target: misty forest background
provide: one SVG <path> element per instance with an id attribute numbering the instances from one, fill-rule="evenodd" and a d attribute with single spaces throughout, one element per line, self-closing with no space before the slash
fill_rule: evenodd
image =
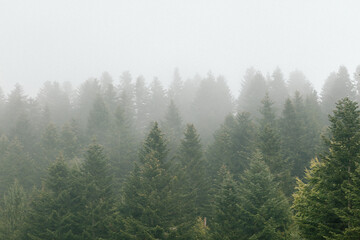
<path id="1" fill-rule="evenodd" d="M 142 76 L 134 78 L 126 71 L 116 81 L 106 72 L 98 79 L 90 79 L 75 87 L 68 83 L 46 82 L 34 98 L 28 96 L 18 83 L 7 96 L 0 89 L 0 239 L 226 239 L 360 239 L 360 118 L 357 103 L 360 99 L 360 65 L 352 75 L 342 66 L 327 78 L 319 95 L 301 71 L 294 71 L 286 78 L 279 68 L 265 76 L 258 70 L 251 68 L 245 74 L 239 96 L 235 98 L 231 93 L 224 77 L 211 75 L 184 80 L 177 69 L 167 90 L 156 77 L 149 85 Z"/>

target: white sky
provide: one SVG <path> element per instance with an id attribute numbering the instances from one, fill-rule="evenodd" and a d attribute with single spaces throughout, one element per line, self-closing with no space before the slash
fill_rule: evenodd
<path id="1" fill-rule="evenodd" d="M 103 71 L 108 71 L 117 82 L 122 71 L 129 70 L 134 78 L 142 73 L 149 82 L 156 75 L 167 86 L 172 78 L 174 68 L 178 67 L 183 79 L 198 74 L 205 75 L 210 69 L 215 75 L 224 74 L 233 92 L 237 95 L 242 77 L 247 67 L 254 66 L 264 73 L 273 71 L 278 65 L 286 76 L 294 69 L 301 69 L 319 91 L 329 73 L 337 69 L 339 65 L 346 65 L 351 75 L 360 61 L 360 1 L 340 0 L 336 1 L 326 0 L 261 0 L 234 1 L 226 0 L 112 0 L 0 0 L 0 86 L 8 91 L 17 82 L 24 86 L 26 92 L 34 94 L 45 81 L 71 81 L 75 86 L 90 77 L 99 77 Z"/>

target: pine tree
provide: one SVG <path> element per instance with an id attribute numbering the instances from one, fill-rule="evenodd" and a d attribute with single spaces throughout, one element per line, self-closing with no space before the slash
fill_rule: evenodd
<path id="1" fill-rule="evenodd" d="M 96 138 L 99 142 L 103 144 L 107 144 L 108 143 L 108 139 L 110 122 L 110 117 L 109 112 L 101 96 L 99 94 L 93 103 L 93 107 L 89 114 L 88 125 L 87 123 L 88 132 L 88 136 L 91 138 L 96 137 Z"/>
<path id="2" fill-rule="evenodd" d="M 177 106 L 175 105 L 173 100 L 171 100 L 166 112 L 164 122 L 162 123 L 165 135 L 166 135 L 168 141 L 169 153 L 170 157 L 173 157 L 178 149 L 180 142 L 181 137 L 183 130 L 182 119 L 179 113 Z"/>
<path id="3" fill-rule="evenodd" d="M 223 125 L 215 134 L 215 141 L 209 148 L 208 154 L 207 158 L 211 167 L 209 175 L 214 177 L 216 173 L 222 165 L 226 165 L 231 173 L 233 174 L 236 179 L 248 166 L 251 157 L 255 148 L 255 127 L 250 118 L 250 113 L 238 113 L 235 118 L 230 114 L 226 119 Z"/>
<path id="4" fill-rule="evenodd" d="M 43 169 L 47 169 L 51 162 L 53 162 L 59 154 L 60 150 L 59 148 L 60 146 L 59 141 L 60 141 L 57 128 L 53 123 L 50 123 L 46 128 L 41 138 L 41 144 L 42 152 L 41 156 L 39 156 L 42 161 L 42 165 Z"/>
<path id="5" fill-rule="evenodd" d="M 282 118 L 280 119 L 282 147 L 283 154 L 285 158 L 289 159 L 291 171 L 292 176 L 297 176 L 302 177 L 305 169 L 307 159 L 302 159 L 302 152 L 303 148 L 302 141 L 303 134 L 302 129 L 303 125 L 296 112 L 293 102 L 289 98 L 285 104 L 282 115 Z"/>
<path id="6" fill-rule="evenodd" d="M 22 186 L 27 190 L 31 189 L 33 187 L 39 183 L 39 177 L 36 165 L 32 158 L 25 152 L 23 147 L 21 143 L 16 139 L 12 141 L 8 141 L 4 136 L 0 144 L 4 146 L 0 150 L 3 150 L 0 155 L 0 192 L 4 193 L 13 182 L 17 179 Z"/>
<path id="7" fill-rule="evenodd" d="M 191 210 L 194 218 L 199 216 L 203 217 L 206 216 L 206 209 L 208 201 L 207 191 L 209 190 L 207 185 L 205 173 L 205 161 L 203 157 L 202 147 L 200 141 L 200 137 L 197 133 L 195 128 L 193 124 L 188 124 L 184 134 L 184 139 L 181 140 L 181 144 L 179 153 L 179 157 L 181 169 L 184 179 L 179 179 L 185 187 L 188 194 L 189 192 L 193 199 L 187 201 L 194 201 L 194 209 Z"/>
<path id="8" fill-rule="evenodd" d="M 74 157 L 78 155 L 80 148 L 79 140 L 69 123 L 67 123 L 63 125 L 60 137 L 60 142 L 59 144 L 64 155 L 64 158 L 68 160 L 72 160 Z"/>
<path id="9" fill-rule="evenodd" d="M 107 238 L 109 234 L 110 223 L 113 206 L 113 201 L 112 180 L 108 163 L 108 159 L 104 152 L 104 150 L 102 146 L 93 142 L 87 149 L 84 163 L 81 170 L 84 182 L 84 190 L 83 195 L 85 198 L 84 225 L 84 231 L 86 232 L 89 239 Z"/>
<path id="10" fill-rule="evenodd" d="M 264 162 L 260 153 L 256 153 L 252 159 L 249 169 L 247 169 L 241 177 L 240 186 L 240 216 L 238 220 L 242 232 L 237 239 L 287 239 L 287 231 L 291 223 L 291 218 L 290 207 L 284 194 L 282 193 L 274 179 L 269 169 Z"/>
<path id="11" fill-rule="evenodd" d="M 303 72 L 297 70 L 295 71 L 294 71 L 289 74 L 288 85 L 289 93 L 291 97 L 295 96 L 295 93 L 298 92 L 302 95 L 305 96 L 311 95 L 312 94 L 314 90 L 311 84 L 307 79 Z"/>
<path id="12" fill-rule="evenodd" d="M 181 239 L 188 239 L 192 234 L 193 228 L 196 223 L 196 218 L 210 217 L 209 208 L 209 188 L 210 184 L 207 182 L 206 175 L 206 166 L 199 137 L 194 126 L 192 124 L 188 124 L 184 134 L 177 157 L 178 161 L 178 165 L 174 172 L 177 176 L 174 185 L 174 192 L 176 192 L 176 204 L 178 208 L 179 215 L 176 220 L 182 225 L 178 228 Z"/>
<path id="13" fill-rule="evenodd" d="M 347 70 L 344 66 L 340 66 L 337 72 L 332 72 L 327 79 L 323 87 L 321 94 L 322 110 L 325 116 L 331 113 L 335 107 L 335 103 L 342 98 L 347 97 L 353 100 L 355 96 L 353 83 L 351 82 L 349 74 Z"/>
<path id="14" fill-rule="evenodd" d="M 242 227 L 239 222 L 240 218 L 240 205 L 239 207 L 240 200 L 239 189 L 238 185 L 230 173 L 225 166 L 222 166 L 219 172 L 219 181 L 217 185 L 213 207 L 214 211 L 213 215 L 214 217 L 210 223 L 210 227 L 214 239 L 224 239 L 228 240 L 237 239 L 242 236 Z"/>
<path id="15" fill-rule="evenodd" d="M 166 98 L 165 91 L 160 81 L 156 78 L 155 77 L 151 84 L 150 91 L 150 98 L 148 106 L 149 120 L 152 121 L 160 121 L 164 117 L 166 109 L 166 107 L 168 103 L 168 99 Z"/>
<path id="16" fill-rule="evenodd" d="M 253 116 L 258 117 L 258 110 L 261 105 L 261 101 L 264 97 L 267 91 L 267 85 L 264 77 L 259 70 L 258 72 L 253 68 L 247 69 L 247 70 L 242 83 L 242 88 L 238 99 L 237 108 L 238 112 L 249 112 Z"/>
<path id="17" fill-rule="evenodd" d="M 270 99 L 268 95 L 266 95 L 262 102 L 263 106 L 260 110 L 262 117 L 259 122 L 260 122 L 260 126 L 258 140 L 258 147 L 262 155 L 265 162 L 269 168 L 274 177 L 274 181 L 278 183 L 281 187 L 282 191 L 288 196 L 292 193 L 292 189 L 293 185 L 290 175 L 290 165 L 287 159 L 283 155 L 281 151 L 281 141 L 280 134 L 278 129 L 274 111 L 272 107 L 273 104 Z"/>
<path id="18" fill-rule="evenodd" d="M 229 89 L 223 77 L 219 76 L 217 79 L 210 73 L 208 73 L 208 76 L 200 82 L 200 85 L 194 99 L 192 106 L 192 118 L 189 120 L 196 125 L 204 143 L 205 144 L 212 142 L 212 134 L 220 125 L 228 114 L 232 113 L 233 109 L 232 97 Z"/>
<path id="19" fill-rule="evenodd" d="M 22 227 L 23 229 L 25 215 L 27 214 L 28 208 L 27 198 L 26 194 L 24 190 L 16 179 L 10 187 L 7 192 L 4 196 L 3 203 L 0 210 L 0 235 L 1 239 L 5 239 L 14 240 L 21 238 Z"/>
<path id="20" fill-rule="evenodd" d="M 46 81 L 43 87 L 39 92 L 37 96 L 37 100 L 41 108 L 47 107 L 50 114 L 51 121 L 58 125 L 61 125 L 70 120 L 69 118 L 71 111 L 70 99 L 66 92 L 63 90 L 58 82 L 54 82 Z"/>
<path id="21" fill-rule="evenodd" d="M 125 71 L 127 72 L 123 72 L 120 78 L 120 82 L 119 91 L 120 91 L 119 102 L 122 107 L 124 112 L 128 119 L 132 121 L 135 119 L 135 104 L 134 87 L 132 81 L 132 77 L 130 73 L 131 72 Z"/>
<path id="22" fill-rule="evenodd" d="M 118 105 L 115 114 L 115 120 L 110 134 L 111 140 L 109 144 L 109 157 L 111 167 L 111 171 L 114 177 L 114 190 L 118 193 L 121 188 L 121 186 L 127 176 L 133 168 L 134 163 L 137 159 L 138 142 L 136 140 L 136 135 L 135 130 L 133 124 L 125 113 L 121 105 Z"/>
<path id="23" fill-rule="evenodd" d="M 84 219 L 80 217 L 83 204 L 81 201 L 79 184 L 74 177 L 74 175 L 66 165 L 61 155 L 60 156 L 49 169 L 44 188 L 35 193 L 32 201 L 30 205 L 29 213 L 26 217 L 26 222 L 22 239 L 74 239 L 82 239 L 84 229 L 83 228 Z"/>
<path id="24" fill-rule="evenodd" d="M 143 138 L 145 134 L 145 130 L 149 121 L 149 112 L 148 105 L 149 107 L 150 94 L 148 88 L 146 87 L 145 80 L 145 79 L 141 76 L 137 78 L 137 79 L 135 87 L 135 95 L 136 117 L 136 123 L 135 125 L 138 130 L 139 136 L 137 137 L 142 138 Z"/>
<path id="25" fill-rule="evenodd" d="M 25 95 L 22 86 L 16 83 L 15 87 L 8 96 L 4 111 L 4 122 L 5 128 L 2 129 L 6 131 L 7 135 L 11 129 L 12 130 L 17 122 L 19 117 L 24 114 L 26 113 L 27 102 L 28 100 L 27 96 Z"/>
<path id="26" fill-rule="evenodd" d="M 78 91 L 78 93 L 75 100 L 75 117 L 78 122 L 79 122 L 79 126 L 83 129 L 82 130 L 86 129 L 89 117 L 89 112 L 90 114 L 91 109 L 93 109 L 95 100 L 96 100 L 101 93 L 101 90 L 99 82 L 95 79 L 88 79 L 81 85 Z"/>
<path id="27" fill-rule="evenodd" d="M 150 154 L 154 154 L 154 157 L 160 161 L 162 165 L 164 165 L 167 159 L 168 151 L 166 141 L 163 134 L 160 129 L 157 122 L 156 121 L 153 125 L 153 126 L 145 140 L 141 149 L 140 152 L 139 158 L 141 163 L 144 163 L 145 158 Z"/>
<path id="28" fill-rule="evenodd" d="M 353 231 L 354 227 L 353 220 L 351 216 L 354 212 L 353 200 L 351 196 L 351 190 L 356 180 L 351 178 L 356 171 L 356 165 L 359 164 L 359 150 L 358 146 L 360 141 L 360 114 L 357 103 L 346 98 L 339 101 L 334 111 L 333 115 L 329 117 L 330 124 L 330 139 L 324 139 L 329 147 L 329 151 L 320 156 L 320 163 L 313 163 L 311 168 L 306 177 L 307 183 L 299 181 L 298 186 L 298 190 L 294 196 L 294 208 L 296 212 L 296 219 L 300 227 L 301 234 L 308 239 L 355 239 L 360 237 L 360 232 Z M 306 206 L 312 207 L 306 210 Z"/>
<path id="29" fill-rule="evenodd" d="M 281 68 L 276 68 L 273 73 L 271 81 L 269 83 L 269 95 L 270 97 L 274 102 L 275 109 L 279 111 L 280 112 L 283 108 L 285 102 L 288 97 L 288 92 L 286 84 L 282 73 L 280 69 Z"/>
<path id="30" fill-rule="evenodd" d="M 136 167 L 126 182 L 124 187 L 123 200 L 121 210 L 124 214 L 125 221 L 125 225 L 136 224 L 139 233 L 129 231 L 129 235 L 135 234 L 136 238 L 143 237 L 146 239 L 158 238 L 159 239 L 164 239 L 175 233 L 174 223 L 176 214 L 176 207 L 173 203 L 174 199 L 171 191 L 172 181 L 168 165 L 165 161 L 167 153 L 166 145 L 157 123 L 155 123 L 144 143 L 140 153 L 140 167 Z"/>

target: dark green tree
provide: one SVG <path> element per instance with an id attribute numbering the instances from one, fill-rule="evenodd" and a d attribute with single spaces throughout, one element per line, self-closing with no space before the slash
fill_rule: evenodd
<path id="1" fill-rule="evenodd" d="M 281 149 L 281 139 L 280 134 L 278 129 L 274 111 L 272 107 L 273 104 L 270 99 L 268 95 L 266 95 L 262 102 L 262 107 L 260 110 L 262 117 L 259 121 L 260 124 L 258 140 L 258 147 L 263 157 L 263 159 L 269 168 L 274 177 L 274 181 L 278 183 L 284 193 L 289 197 L 292 192 L 293 182 L 290 175 L 291 167 L 288 161 L 288 159 L 283 156 Z"/>
<path id="2" fill-rule="evenodd" d="M 231 115 L 228 116 L 223 125 L 215 134 L 215 142 L 210 146 L 207 154 L 207 158 L 210 166 L 209 171 L 209 176 L 215 176 L 217 171 L 219 170 L 222 165 L 226 165 L 231 173 L 234 175 L 235 179 L 247 168 L 255 147 L 255 140 L 256 134 L 255 127 L 250 118 L 250 113 L 238 113 L 235 117 Z"/>
<path id="3" fill-rule="evenodd" d="M 204 158 L 199 136 L 196 131 L 195 127 L 191 124 L 188 124 L 184 134 L 177 157 L 177 167 L 175 171 L 176 176 L 175 189 L 177 196 L 176 204 L 177 204 L 179 211 L 178 222 L 182 222 L 178 230 L 182 239 L 187 239 L 191 238 L 193 229 L 196 224 L 197 219 L 211 216 L 209 204 L 209 191 L 210 185 L 206 178 L 206 163 Z"/>
<path id="4" fill-rule="evenodd" d="M 30 239 L 34 240 L 47 239 L 83 239 L 84 233 L 83 224 L 85 223 L 85 219 L 81 218 L 83 209 L 83 206 L 81 200 L 81 190 L 78 180 L 73 176 L 76 176 L 66 165 L 61 155 L 52 165 L 50 168 L 43 188 L 35 192 L 30 207 L 29 212 L 26 217 L 26 222 L 23 233 L 22 239 Z"/>
<path id="5" fill-rule="evenodd" d="M 295 218 L 299 224 L 300 231 L 303 237 L 310 239 L 355 239 L 360 237 L 360 231 L 356 230 L 352 216 L 356 211 L 356 207 L 354 208 L 351 188 L 357 180 L 352 177 L 356 171 L 356 167 L 359 162 L 359 150 L 358 146 L 360 141 L 360 114 L 357 103 L 352 101 L 345 97 L 337 103 L 333 115 L 329 116 L 329 120 L 331 124 L 329 127 L 330 133 L 330 138 L 325 140 L 329 147 L 329 151 L 320 156 L 320 162 L 315 161 L 312 166 L 306 177 L 306 183 L 299 181 L 298 186 L 298 190 L 294 196 L 294 208 L 296 212 Z"/>
<path id="6" fill-rule="evenodd" d="M 30 190 L 33 187 L 39 183 L 39 177 L 37 167 L 35 163 L 28 153 L 24 151 L 22 144 L 16 139 L 9 141 L 4 137 L 3 137 L 0 144 L 2 145 L 2 151 L 0 155 L 0 192 L 5 193 L 6 191 L 16 179 L 18 180 L 20 185 L 22 185 L 26 190 Z"/>
<path id="7" fill-rule="evenodd" d="M 242 232 L 237 239 L 288 239 L 288 232 L 291 222 L 290 206 L 285 196 L 281 191 L 274 179 L 269 169 L 263 160 L 260 153 L 255 153 L 248 168 L 241 177 L 239 194 L 240 198 L 239 202 L 240 208 L 240 215 L 238 220 L 238 225 Z"/>
<path id="8" fill-rule="evenodd" d="M 12 240 L 21 239 L 21 235 L 25 220 L 25 216 L 28 210 L 28 203 L 26 194 L 24 190 L 16 179 L 10 187 L 7 192 L 4 196 L 3 202 L 0 211 L 0 237 L 3 239 L 7 239 Z"/>
<path id="9" fill-rule="evenodd" d="M 109 151 L 109 157 L 111 167 L 111 171 L 114 177 L 114 191 L 118 194 L 126 177 L 131 172 L 136 161 L 138 156 L 137 154 L 138 150 L 138 143 L 136 139 L 136 135 L 133 122 L 131 121 L 125 113 L 121 105 L 118 105 L 115 114 L 115 120 L 110 134 L 111 140 L 108 151 Z"/>
<path id="10" fill-rule="evenodd" d="M 219 172 L 219 181 L 217 184 L 214 198 L 215 198 L 213 205 L 213 218 L 210 224 L 210 228 L 212 232 L 213 239 L 225 239 L 227 240 L 238 239 L 243 235 L 242 227 L 244 227 L 240 225 L 240 199 L 239 186 L 225 166 L 222 166 Z"/>
<path id="11" fill-rule="evenodd" d="M 123 201 L 121 210 L 125 219 L 126 225 L 135 224 L 139 232 L 128 232 L 128 234 L 133 235 L 135 239 L 143 238 L 148 239 L 163 239 L 170 238 L 176 232 L 174 227 L 176 213 L 176 207 L 173 202 L 172 183 L 172 178 L 169 171 L 169 168 L 165 161 L 167 153 L 166 145 L 157 123 L 155 123 L 144 143 L 140 153 L 140 166 L 135 168 L 125 184 L 123 195 Z"/>
<path id="12" fill-rule="evenodd" d="M 81 169 L 81 171 L 84 183 L 84 189 L 83 196 L 85 199 L 85 209 L 83 214 L 84 218 L 84 230 L 87 239 L 105 239 L 109 237 L 110 227 L 111 223 L 114 200 L 112 186 L 112 178 L 109 167 L 108 159 L 102 146 L 96 143 L 92 143 L 87 149 L 84 163 Z"/>

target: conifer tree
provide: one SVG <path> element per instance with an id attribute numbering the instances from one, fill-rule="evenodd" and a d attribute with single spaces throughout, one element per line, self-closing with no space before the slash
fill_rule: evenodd
<path id="1" fill-rule="evenodd" d="M 285 158 L 289 159 L 291 171 L 292 176 L 302 177 L 305 169 L 307 159 L 302 158 L 303 145 L 302 144 L 303 137 L 303 133 L 302 129 L 303 125 L 296 112 L 293 102 L 288 98 L 283 109 L 282 117 L 280 120 L 280 126 L 282 145 L 282 150 Z"/>
<path id="2" fill-rule="evenodd" d="M 126 176 L 130 173 L 133 168 L 134 163 L 137 159 L 137 151 L 138 143 L 136 140 L 136 135 L 133 123 L 131 121 L 125 113 L 121 105 L 118 105 L 115 114 L 114 124 L 112 125 L 112 129 L 110 134 L 111 140 L 109 144 L 109 157 L 111 167 L 111 171 L 114 177 L 114 190 L 115 188 L 117 193 L 121 188 L 122 183 L 123 183 Z"/>
<path id="3" fill-rule="evenodd" d="M 329 151 L 320 156 L 320 162 L 314 162 L 306 177 L 306 183 L 299 181 L 298 186 L 298 190 L 294 196 L 294 208 L 296 212 L 295 216 L 298 223 L 302 236 L 308 239 L 355 239 L 360 237 L 360 231 L 355 230 L 352 215 L 356 209 L 354 207 L 351 189 L 356 181 L 352 176 L 356 171 L 356 167 L 359 163 L 359 150 L 358 146 L 360 142 L 360 114 L 357 103 L 352 101 L 345 97 L 337 103 L 333 115 L 329 117 L 330 124 L 330 138 L 325 140 L 329 147 Z"/>
<path id="4" fill-rule="evenodd" d="M 177 177 L 174 185 L 174 190 L 176 193 L 176 204 L 179 210 L 178 222 L 182 222 L 178 232 L 183 239 L 188 239 L 192 234 L 193 228 L 195 227 L 197 218 L 209 217 L 211 215 L 209 205 L 209 189 L 211 184 L 208 183 L 206 177 L 206 167 L 199 136 L 196 131 L 195 127 L 191 124 L 188 124 L 184 134 L 177 157 L 178 161 L 177 169 L 174 170 Z"/>
<path id="5" fill-rule="evenodd" d="M 93 107 L 89 114 L 87 129 L 88 127 L 88 136 L 91 138 L 96 137 L 99 142 L 103 144 L 107 144 L 110 122 L 110 117 L 109 112 L 101 96 L 99 94 L 93 103 Z"/>
<path id="6" fill-rule="evenodd" d="M 85 130 L 88 122 L 90 110 L 93 109 L 95 100 L 101 94 L 101 90 L 99 82 L 95 79 L 88 79 L 81 85 L 78 91 L 78 93 L 75 100 L 75 117 L 76 119 L 79 123 L 79 127 L 80 127 L 84 130 Z"/>
<path id="7" fill-rule="evenodd" d="M 210 165 L 211 165 L 210 176 L 214 176 L 221 166 L 225 164 L 236 179 L 248 166 L 251 157 L 255 148 L 255 127 L 250 118 L 250 113 L 238 113 L 234 118 L 231 114 L 226 118 L 225 123 L 215 134 L 215 142 L 210 146 L 207 157 Z"/>
<path id="8" fill-rule="evenodd" d="M 287 97 L 288 99 L 288 92 L 286 84 L 282 73 L 280 69 L 281 68 L 276 68 L 273 73 L 271 81 L 269 83 L 269 95 L 270 97 L 274 102 L 275 109 L 279 111 L 280 112 L 283 108 L 284 102 L 285 104 Z"/>
<path id="9" fill-rule="evenodd" d="M 263 160 L 261 154 L 257 152 L 254 154 L 249 167 L 241 177 L 240 186 L 240 209 L 239 226 L 241 226 L 242 232 L 238 239 L 287 239 L 287 231 L 291 223 L 291 219 L 290 206 L 285 196 L 281 191 L 274 179 L 269 169 Z"/>
<path id="10" fill-rule="evenodd" d="M 233 179 L 232 175 L 225 166 L 222 166 L 219 172 L 219 181 L 216 188 L 215 199 L 213 205 L 213 218 L 210 223 L 210 227 L 214 239 L 221 239 L 232 240 L 239 239 L 242 235 L 242 227 L 240 224 L 240 207 L 239 205 L 240 201 L 239 188 L 237 182 Z"/>
<path id="11" fill-rule="evenodd" d="M 137 78 L 137 79 L 135 87 L 135 95 L 136 117 L 136 129 L 137 127 L 139 133 L 139 137 L 142 138 L 145 134 L 145 130 L 149 121 L 149 109 L 148 109 L 150 97 L 149 89 L 147 87 L 145 83 L 145 79 L 141 76 Z"/>
<path id="12" fill-rule="evenodd" d="M 15 180 L 8 190 L 4 197 L 2 205 L 0 209 L 0 235 L 1 239 L 6 239 L 13 240 L 20 239 L 24 222 L 25 215 L 27 214 L 28 208 L 27 198 L 26 194 L 24 190 L 17 180 Z"/>
<path id="13" fill-rule="evenodd" d="M 85 198 L 85 202 L 84 221 L 85 225 L 84 229 L 89 239 L 107 238 L 109 234 L 110 221 L 113 208 L 113 200 L 114 202 L 112 187 L 112 179 L 108 163 L 108 159 L 102 146 L 93 142 L 87 149 L 84 163 L 81 170 L 84 182 L 84 190 L 83 195 Z"/>
<path id="14" fill-rule="evenodd" d="M 207 185 L 205 171 L 205 162 L 203 156 L 202 147 L 200 141 L 200 137 L 197 133 L 195 128 L 193 124 L 188 124 L 184 134 L 184 139 L 181 140 L 181 144 L 179 153 L 179 157 L 181 168 L 182 174 L 185 179 L 180 179 L 181 183 L 185 186 L 185 191 L 190 195 L 192 199 L 187 199 L 194 202 L 193 209 L 191 209 L 192 214 L 194 218 L 199 216 L 203 217 L 206 216 L 206 209 L 208 201 L 207 191 L 209 190 Z"/>
<path id="15" fill-rule="evenodd" d="M 254 68 L 247 69 L 247 70 L 242 83 L 242 88 L 238 99 L 237 108 L 238 112 L 250 112 L 254 117 L 259 117 L 258 110 L 261 105 L 261 101 L 264 97 L 267 90 L 267 85 L 264 77 L 261 72 L 254 69 Z"/>
<path id="16" fill-rule="evenodd" d="M 27 190 L 31 189 L 33 187 L 39 183 L 37 167 L 35 163 L 28 153 L 25 152 L 23 147 L 21 143 L 16 139 L 12 141 L 8 141 L 5 137 L 3 137 L 0 144 L 4 146 L 0 150 L 3 150 L 0 155 L 0 192 L 4 193 L 13 182 L 17 179 L 22 186 Z"/>
<path id="17" fill-rule="evenodd" d="M 156 122 L 147 137 L 140 152 L 140 167 L 136 167 L 125 184 L 124 191 L 122 209 L 125 219 L 126 225 L 132 224 L 136 224 L 137 228 L 142 230 L 137 233 L 129 232 L 129 234 L 135 234 L 136 238 L 147 236 L 146 239 L 150 239 L 154 238 L 163 239 L 170 235 L 175 234 L 173 229 L 176 213 L 176 209 L 173 203 L 173 196 L 171 191 L 171 183 L 172 181 L 168 166 L 165 161 L 167 153 L 166 144 Z"/>
<path id="18" fill-rule="evenodd" d="M 76 156 L 78 155 L 80 149 L 79 140 L 69 123 L 65 123 L 62 129 L 60 137 L 60 141 L 59 146 L 60 144 L 65 159 L 70 160 L 71 160 Z"/>
<path id="19" fill-rule="evenodd" d="M 148 106 L 149 120 L 152 121 L 159 121 L 164 118 L 165 113 L 167 104 L 168 104 L 168 100 L 165 94 L 165 91 L 161 83 L 158 78 L 153 78 L 155 79 L 151 82 L 150 93 L 150 98 Z"/>
<path id="20" fill-rule="evenodd" d="M 42 133 L 41 141 L 42 155 L 40 156 L 43 161 L 42 163 L 43 169 L 47 169 L 51 162 L 55 160 L 59 153 L 60 149 L 60 144 L 59 146 L 60 141 L 57 128 L 53 123 L 50 123 L 46 128 L 43 134 Z"/>
<path id="21" fill-rule="evenodd" d="M 169 152 L 170 157 L 173 157 L 178 149 L 180 142 L 181 137 L 183 130 L 182 119 L 178 110 L 178 109 L 173 100 L 171 100 L 166 112 L 164 122 L 162 123 L 164 131 L 165 134 L 168 142 Z"/>
<path id="22" fill-rule="evenodd" d="M 6 130 L 7 135 L 11 129 L 12 130 L 15 126 L 19 117 L 23 114 L 25 114 L 27 105 L 28 98 L 27 97 L 24 93 L 22 86 L 18 84 L 16 84 L 14 89 L 11 92 L 7 98 L 7 100 L 4 111 L 4 124 L 6 128 L 2 130 Z"/>
<path id="23" fill-rule="evenodd" d="M 282 191 L 288 196 L 292 193 L 292 189 L 293 185 L 290 175 L 291 166 L 286 158 L 282 155 L 281 148 L 281 141 L 280 134 L 278 129 L 274 111 L 272 107 L 273 104 L 269 98 L 267 93 L 262 102 L 263 107 L 259 110 L 263 117 L 260 120 L 260 126 L 258 140 L 258 147 L 262 155 L 265 162 L 269 168 L 274 177 L 274 181 L 278 183 L 281 187 Z"/>
<path id="24" fill-rule="evenodd" d="M 83 230 L 84 219 L 80 217 L 81 215 L 82 206 L 78 184 L 75 180 L 72 173 L 65 163 L 62 156 L 59 157 L 50 168 L 45 183 L 44 188 L 36 192 L 30 205 L 29 213 L 26 217 L 26 222 L 23 234 L 23 239 L 82 239 L 84 228 Z"/>

